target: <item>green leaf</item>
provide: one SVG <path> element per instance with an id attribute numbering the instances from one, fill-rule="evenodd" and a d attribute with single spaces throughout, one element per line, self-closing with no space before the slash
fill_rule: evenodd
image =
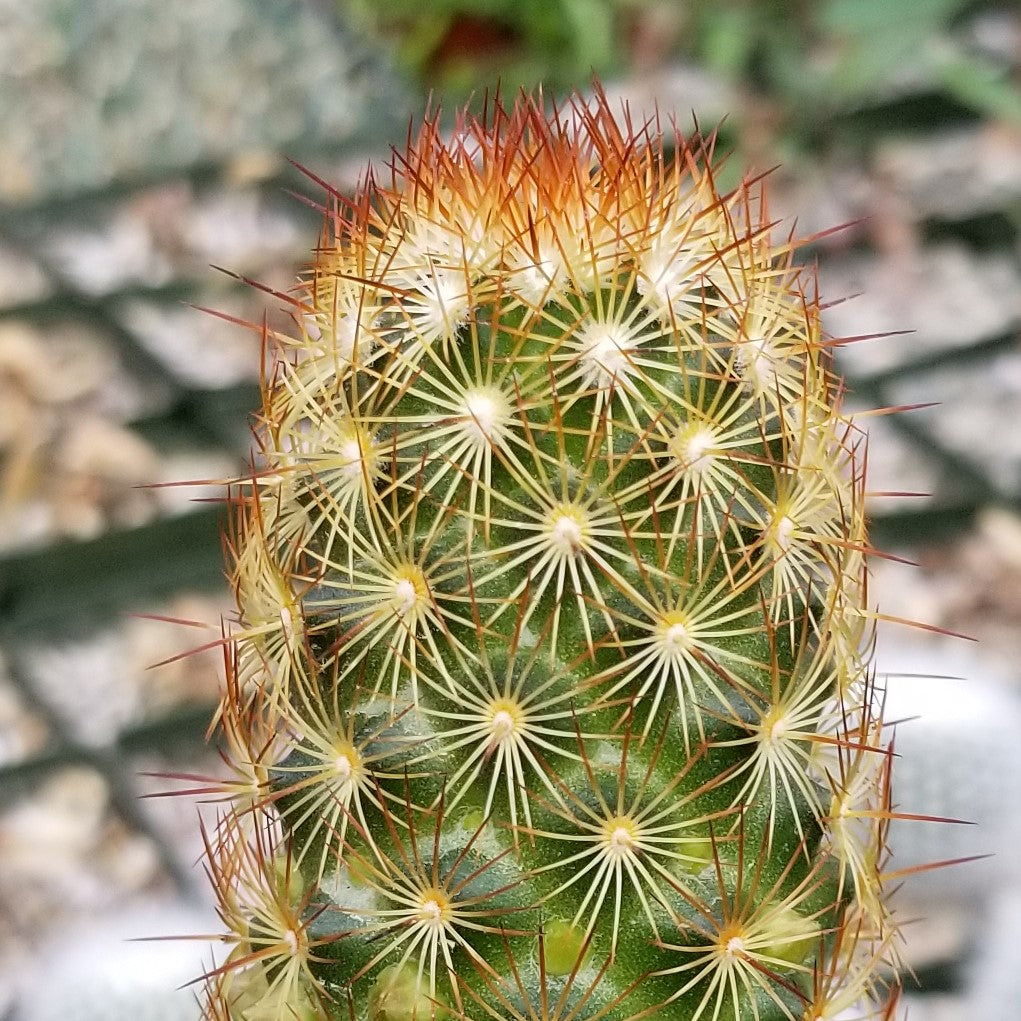
<path id="1" fill-rule="evenodd" d="M 939 77 L 942 85 L 954 98 L 984 115 L 1021 125 L 1021 90 L 1012 81 L 1006 68 L 980 58 L 961 55 L 948 55 L 939 68 Z"/>

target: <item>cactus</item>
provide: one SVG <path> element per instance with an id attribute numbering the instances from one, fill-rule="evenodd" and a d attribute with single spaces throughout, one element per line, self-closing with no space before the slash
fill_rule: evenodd
<path id="1" fill-rule="evenodd" d="M 287 300 L 296 326 L 287 334 L 263 330 L 269 352 L 252 477 L 236 488 L 228 547 L 238 608 L 219 723 L 229 774 L 211 786 L 229 801 L 205 841 L 230 953 L 208 977 L 207 1018 L 534 1021 L 756 1021 L 891 1017 L 895 998 L 895 926 L 882 896 L 890 759 L 868 664 L 873 620 L 866 589 L 865 438 L 842 409 L 812 273 L 794 261 L 801 241 L 777 235 L 760 178 L 721 194 L 712 138 L 615 118 L 600 91 L 550 110 L 538 95 L 461 117 L 448 135 L 429 117 L 381 179 L 370 177 L 351 200 L 328 188 L 315 263 Z"/>

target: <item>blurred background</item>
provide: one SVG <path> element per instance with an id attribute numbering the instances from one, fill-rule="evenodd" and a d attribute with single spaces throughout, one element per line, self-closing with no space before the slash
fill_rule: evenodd
<path id="1" fill-rule="evenodd" d="M 947 0 L 107 0 L 0 0 L 0 1018 L 27 1021 L 129 1018 L 196 1019 L 195 987 L 179 989 L 215 959 L 205 942 L 125 943 L 137 937 L 218 931 L 204 888 L 194 801 L 151 796 L 176 785 L 149 774 L 215 772 L 218 759 L 203 738 L 223 667 L 218 649 L 183 655 L 216 639 L 232 605 L 223 579 L 216 486 L 163 486 L 243 472 L 248 446 L 247 418 L 257 404 L 258 338 L 194 306 L 257 321 L 282 317 L 278 304 L 230 273 L 286 290 L 316 240 L 317 216 L 290 193 L 316 194 L 288 159 L 345 188 L 403 138 L 431 92 L 449 110 L 499 81 L 505 95 L 540 82 L 559 95 L 601 75 L 613 102 L 721 128 L 732 184 L 746 167 L 772 171 L 772 208 L 807 233 L 850 223 L 804 254 L 819 263 L 829 332 L 842 337 L 913 331 L 840 350 L 854 409 L 924 404 L 918 411 L 869 419 L 873 539 L 898 559 L 875 559 L 873 594 L 885 613 L 971 636 L 972 642 L 894 623 L 881 626 L 878 667 L 897 729 L 896 799 L 911 811 L 974 820 L 978 827 L 896 824 L 894 868 L 988 852 L 995 857 L 910 878 L 898 896 L 904 918 L 910 1021 L 1021 1017 L 1021 344 L 1021 12 L 1015 3 Z"/>

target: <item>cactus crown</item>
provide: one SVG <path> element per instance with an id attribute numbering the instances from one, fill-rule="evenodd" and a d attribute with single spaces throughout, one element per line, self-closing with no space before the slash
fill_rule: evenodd
<path id="1" fill-rule="evenodd" d="M 879 974 L 893 931 L 881 897 L 880 871 L 888 804 L 888 762 L 868 672 L 863 438 L 842 411 L 811 273 L 794 265 L 795 240 L 776 240 L 761 180 L 718 194 L 710 139 L 615 119 L 601 93 L 549 111 L 527 95 L 478 119 L 464 114 L 448 137 L 432 118 L 393 160 L 388 181 L 370 179 L 349 202 L 330 191 L 314 265 L 292 297 L 296 330 L 269 337 L 275 352 L 257 430 L 261 464 L 238 496 L 229 546 L 240 618 L 220 720 L 232 776 L 221 785 L 234 804 L 206 840 L 231 954 L 209 980 L 209 1018 L 408 1020 L 419 1018 L 726 1021 L 881 1016 L 885 994 Z"/>

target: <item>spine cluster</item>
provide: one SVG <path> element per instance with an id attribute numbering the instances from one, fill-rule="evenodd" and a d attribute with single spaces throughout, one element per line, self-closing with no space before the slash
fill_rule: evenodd
<path id="1" fill-rule="evenodd" d="M 350 201 L 328 190 L 315 264 L 290 296 L 296 329 L 270 336 L 256 470 L 236 496 L 229 549 L 238 608 L 219 723 L 228 774 L 210 785 L 230 799 L 206 843 L 230 954 L 208 980 L 207 1017 L 245 1021 L 492 1019 L 499 1021 L 764 1021 L 886 1017 L 894 931 L 881 894 L 890 764 L 869 670 L 864 438 L 843 412 L 811 275 L 770 221 L 761 180 L 717 192 L 711 140 L 614 117 L 600 95 L 551 110 L 528 96 L 442 133 L 433 119 L 393 159 L 388 179 L 369 179 Z"/>

